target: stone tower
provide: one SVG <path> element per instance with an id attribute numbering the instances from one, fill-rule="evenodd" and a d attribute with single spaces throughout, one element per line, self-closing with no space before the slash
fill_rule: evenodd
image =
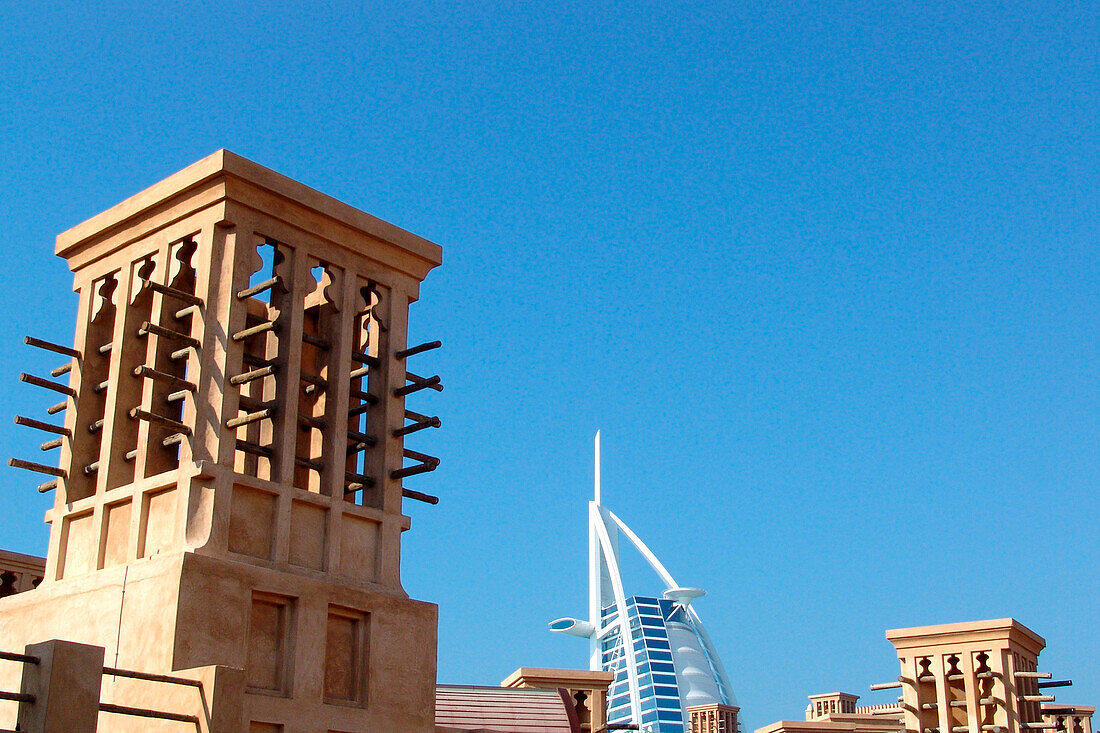
<path id="1" fill-rule="evenodd" d="M 423 390 L 440 389 L 438 377 L 416 376 L 406 362 L 439 344 L 406 344 L 408 310 L 425 275 L 442 261 L 440 247 L 226 151 L 219 151 L 59 236 L 56 249 L 73 271 L 79 307 L 73 348 L 27 339 L 70 360 L 53 371 L 68 384 L 25 374 L 23 380 L 65 397 L 48 412 L 65 414 L 63 426 L 24 416 L 16 421 L 50 433 L 43 449 L 60 451 L 58 467 L 14 460 L 12 464 L 56 477 L 39 488 L 54 491 L 46 574 L 40 588 L 0 601 L 0 650 L 56 637 L 105 647 L 107 664 L 157 674 L 211 665 L 244 668 L 240 729 L 258 731 L 432 731 L 433 727 L 437 607 L 409 599 L 400 584 L 400 539 L 411 523 L 402 512 L 403 497 L 435 503 L 434 497 L 402 486 L 405 479 L 434 469 L 439 460 L 404 447 L 406 437 L 440 422 L 406 407 L 406 397 Z"/>
<path id="2" fill-rule="evenodd" d="M 1062 685 L 1067 683 L 1042 683 L 1052 675 L 1037 671 L 1038 656 L 1045 645 L 1043 638 L 1014 619 L 994 620 L 892 630 L 887 632 L 887 639 L 895 645 L 902 672 L 897 685 L 901 688 L 905 730 L 915 733 L 1013 733 L 1054 727 L 1043 722 L 1042 703 L 1055 700 L 1053 696 L 1040 692 L 1048 684 Z"/>

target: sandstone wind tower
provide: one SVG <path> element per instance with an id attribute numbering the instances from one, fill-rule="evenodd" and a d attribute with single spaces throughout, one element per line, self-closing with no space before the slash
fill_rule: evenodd
<path id="1" fill-rule="evenodd" d="M 64 357 L 52 380 L 25 374 L 23 380 L 64 398 L 47 412 L 65 416 L 61 425 L 40 414 L 16 421 L 47 433 L 43 449 L 60 451 L 57 466 L 13 459 L 13 465 L 51 475 L 39 490 L 54 492 L 46 576 L 40 588 L 0 601 L 0 650 L 56 637 L 104 647 L 107 665 L 160 674 L 214 665 L 245 670 L 239 696 L 228 692 L 218 705 L 237 705 L 241 731 L 432 731 L 434 710 L 436 606 L 408 599 L 400 584 L 400 540 L 410 521 L 402 512 L 403 497 L 433 503 L 435 498 L 403 486 L 404 479 L 433 470 L 439 460 L 405 447 L 405 438 L 440 422 L 405 406 L 414 393 L 440 388 L 439 378 L 418 376 L 409 361 L 440 344 L 406 344 L 408 309 L 428 271 L 441 263 L 440 247 L 228 152 L 221 150 L 58 237 L 56 251 L 73 270 L 79 306 L 73 347 L 26 340 Z M 102 729 L 127 730 L 121 717 Z"/>

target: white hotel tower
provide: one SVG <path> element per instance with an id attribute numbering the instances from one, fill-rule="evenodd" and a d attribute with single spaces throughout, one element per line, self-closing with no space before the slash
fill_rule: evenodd
<path id="1" fill-rule="evenodd" d="M 615 677 L 608 691 L 608 725 L 635 724 L 641 733 L 690 733 L 697 730 L 735 733 L 737 726 L 737 704 L 725 670 L 698 615 L 690 602 L 706 593 L 702 589 L 681 587 L 640 538 L 616 515 L 601 504 L 600 485 L 600 433 L 595 434 L 595 498 L 589 505 L 589 601 L 588 620 L 561 618 L 550 623 L 551 630 L 585 638 L 590 642 L 590 669 L 614 672 Z M 666 586 L 661 598 L 625 594 L 620 569 L 619 540 L 622 535 L 633 545 Z"/>

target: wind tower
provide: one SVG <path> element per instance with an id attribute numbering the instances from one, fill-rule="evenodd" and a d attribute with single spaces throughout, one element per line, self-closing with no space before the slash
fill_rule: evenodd
<path id="1" fill-rule="evenodd" d="M 55 637 L 105 647 L 107 664 L 155 674 L 219 664 L 245 670 L 239 729 L 257 731 L 433 731 L 437 610 L 434 605 L 408 599 L 400 580 L 400 540 L 411 524 L 401 505 L 404 498 L 435 503 L 436 498 L 404 486 L 405 479 L 435 469 L 438 459 L 405 447 L 405 439 L 440 422 L 405 405 L 415 392 L 441 389 L 439 377 L 419 377 L 407 363 L 440 342 L 410 346 L 406 343 L 408 311 L 426 274 L 441 262 L 440 247 L 223 149 L 57 237 L 56 253 L 68 261 L 79 300 L 74 346 L 26 340 L 65 359 L 49 379 L 23 374 L 23 381 L 59 394 L 63 400 L 46 411 L 64 416 L 63 424 L 22 416 L 15 421 L 49 434 L 41 449 L 58 452 L 57 466 L 14 459 L 11 464 L 51 476 L 38 490 L 54 492 L 46 573 L 40 588 L 0 601 L 0 650 Z"/>
<path id="2" fill-rule="evenodd" d="M 1037 671 L 1038 657 L 1045 645 L 1043 638 L 1013 618 L 889 630 L 885 637 L 895 645 L 902 672 L 896 683 L 883 683 L 875 688 L 900 687 L 905 729 L 912 733 L 1018 733 L 1029 730 L 1051 730 L 1058 726 L 1044 718 L 1075 713 L 1074 709 L 1051 705 L 1056 697 L 1044 691 L 1048 688 L 1070 686 L 1070 681 L 1050 681 L 1052 673 Z"/>
<path id="3" fill-rule="evenodd" d="M 691 733 L 691 709 L 705 706 L 712 722 L 717 716 L 726 721 L 730 733 L 736 730 L 738 707 L 728 677 L 708 634 L 691 602 L 706 591 L 680 586 L 645 543 L 625 523 L 602 504 L 600 433 L 595 434 L 594 500 L 588 503 L 589 564 L 588 620 L 564 617 L 551 622 L 550 630 L 588 639 L 590 670 L 614 672 L 615 677 L 608 692 L 607 723 L 637 724 L 644 733 Z M 620 535 L 633 546 L 665 586 L 661 598 L 627 594 L 622 579 L 620 556 Z"/>

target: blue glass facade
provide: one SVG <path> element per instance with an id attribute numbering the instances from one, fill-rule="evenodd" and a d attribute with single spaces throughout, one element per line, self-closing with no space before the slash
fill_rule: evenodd
<path id="1" fill-rule="evenodd" d="M 640 729 L 643 733 L 685 733 L 685 721 L 682 710 L 681 692 L 666 623 L 671 622 L 687 623 L 686 616 L 681 608 L 671 600 L 634 596 L 627 599 L 628 623 L 631 635 L 629 652 L 624 644 L 618 626 L 600 641 L 602 669 L 615 673 L 615 677 L 608 691 L 608 723 L 632 722 L 628 665 L 634 664 L 638 678 Z M 617 608 L 613 605 L 603 609 L 602 622 L 604 627 L 617 619 Z"/>

